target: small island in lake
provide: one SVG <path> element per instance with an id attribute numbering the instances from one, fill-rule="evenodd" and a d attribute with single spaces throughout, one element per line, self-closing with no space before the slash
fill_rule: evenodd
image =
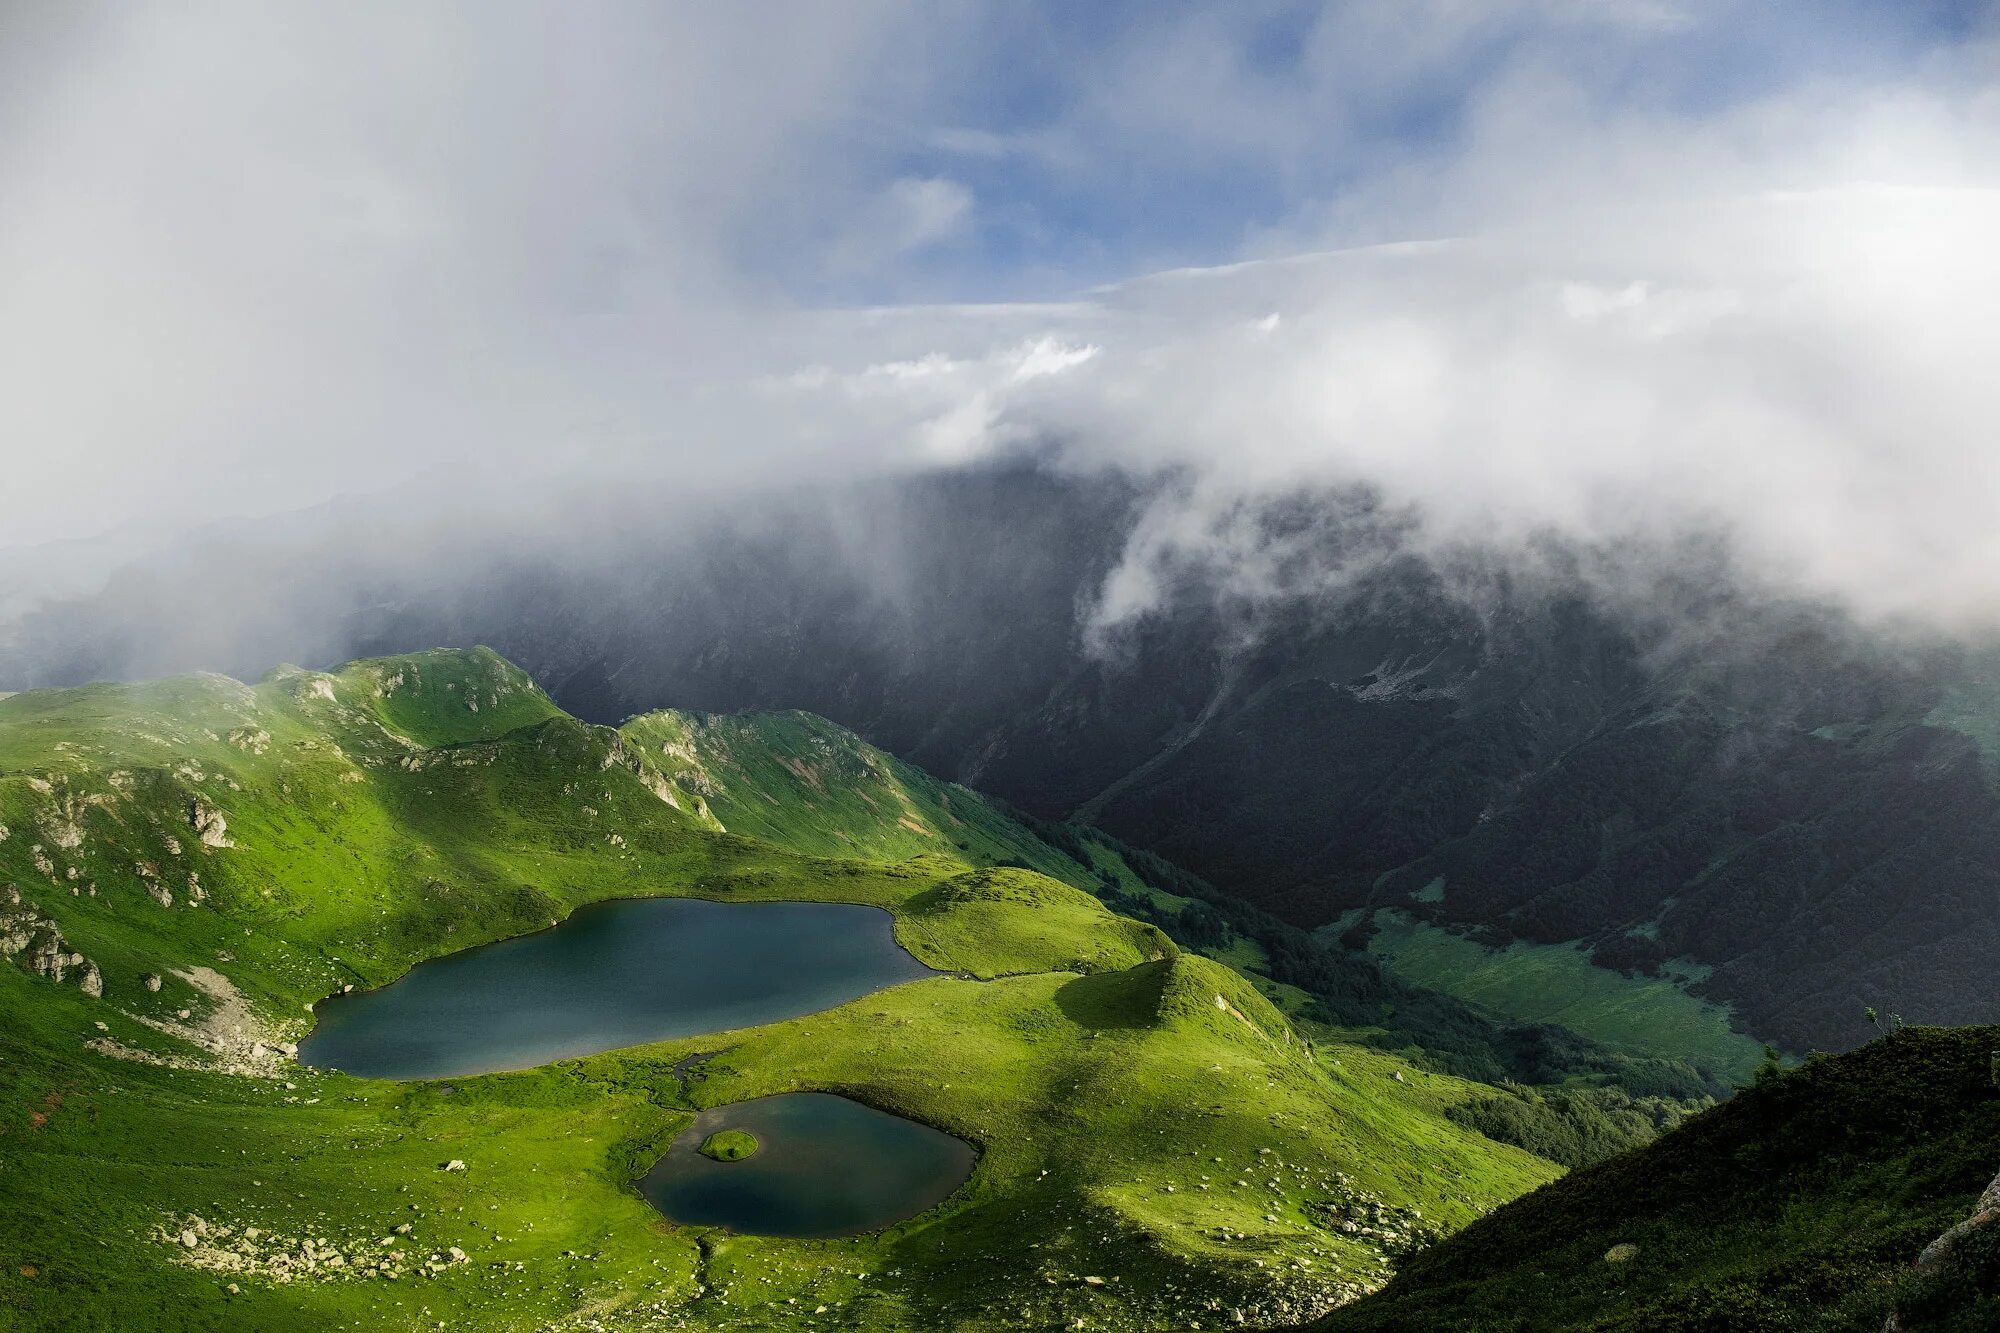
<path id="1" fill-rule="evenodd" d="M 721 1162 L 735 1162 L 749 1158 L 757 1152 L 760 1145 L 755 1135 L 744 1130 L 724 1129 L 710 1135 L 699 1145 L 698 1151 L 706 1157 Z"/>

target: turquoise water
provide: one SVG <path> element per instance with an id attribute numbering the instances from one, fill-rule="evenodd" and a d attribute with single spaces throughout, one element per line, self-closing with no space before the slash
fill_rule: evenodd
<path id="1" fill-rule="evenodd" d="M 584 907 L 556 927 L 425 962 L 382 989 L 330 997 L 316 1007 L 317 1027 L 300 1045 L 300 1062 L 366 1076 L 401 1079 L 457 1077 L 522 1068 L 658 1040 L 757 1025 L 829 1008 L 896 983 L 933 974 L 895 942 L 889 913 L 868 906 L 798 902 L 725 903 L 666 898 L 602 903 Z"/>

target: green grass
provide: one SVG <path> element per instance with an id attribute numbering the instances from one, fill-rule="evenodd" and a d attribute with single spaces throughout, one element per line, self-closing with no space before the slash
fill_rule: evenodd
<path id="1" fill-rule="evenodd" d="M 952 838 L 905 859 L 822 858 L 725 832 L 673 787 L 654 733 L 589 727 L 559 713 L 491 654 L 434 653 L 316 673 L 285 669 L 253 687 L 216 677 L 23 694 L 0 702 L 0 875 L 103 969 L 102 1000 L 0 963 L 0 1319 L 6 1328 L 492 1329 L 797 1327 L 867 1329 L 1131 1328 L 1301 1319 L 1382 1279 L 1391 1243 L 1341 1230 L 1333 1210 L 1366 1202 L 1451 1230 L 1558 1172 L 1449 1121 L 1444 1111 L 1481 1090 L 1357 1047 L 1310 1047 L 1245 978 L 1033 871 L 982 866 Z M 271 1079 L 116 1059 L 99 1042 L 198 1064 L 199 1050 L 151 1025 L 210 1006 L 179 970 L 209 966 L 234 982 L 275 1038 L 301 1034 L 311 1002 L 341 987 L 386 983 L 423 958 L 546 925 L 591 900 L 659 894 L 858 902 L 888 909 L 904 946 L 943 974 L 784 1023 L 481 1078 L 401 1085 L 288 1066 Z M 667 1224 L 633 1184 L 701 1108 L 799 1089 L 840 1093 L 961 1135 L 981 1153 L 971 1182 L 940 1208 L 878 1234 L 831 1242 L 743 1237 Z M 196 805 L 224 814 L 229 846 L 207 847 L 194 835 Z M 390 1277 L 374 1272 L 381 1255 L 407 1252 Z"/>
<path id="2" fill-rule="evenodd" d="M 719 1162 L 735 1162 L 754 1156 L 761 1146 L 755 1135 L 747 1131 L 732 1129 L 725 1129 L 708 1135 L 698 1147 L 698 1151 L 703 1155 Z"/>
<path id="3" fill-rule="evenodd" d="M 1762 1045 L 1732 1027 L 1729 1010 L 1690 995 L 1671 979 L 1634 977 L 1596 966 L 1578 945 L 1537 945 L 1519 941 L 1497 950 L 1398 911 L 1377 911 L 1373 917 L 1377 928 L 1367 947 L 1402 977 L 1518 1019 L 1556 1023 L 1627 1054 L 1686 1059 L 1705 1066 L 1735 1083 L 1747 1082 L 1762 1057 Z"/>
<path id="4" fill-rule="evenodd" d="M 1909 1266 L 1929 1240 L 1967 1215 L 2000 1161 L 2000 1100 L 1992 1075 L 2000 1028 L 1906 1030 L 1839 1057 L 1817 1057 L 1691 1119 L 1647 1146 L 1580 1170 L 1497 1211 L 1411 1261 L 1386 1290 L 1325 1321 L 1329 1333 L 1423 1329 L 1459 1333 L 1707 1333 L 1794 1333 L 1881 1329 L 1892 1305 L 1902 1305 L 1908 1329 L 1990 1329 L 2000 1325 L 2000 1268 L 1993 1257 L 1928 1281 L 1911 1276 Z M 1625 1263 L 1606 1262 L 1614 1245 L 1637 1247 Z"/>
<path id="5" fill-rule="evenodd" d="M 992 800 L 975 791 L 940 780 L 872 746 L 828 720 L 804 711 L 710 715 L 663 710 L 628 719 L 620 731 L 668 781 L 677 803 L 711 816 L 716 827 L 808 854 L 886 860 L 944 854 L 977 866 L 1016 864 L 1074 883 L 1086 869 L 1030 832 Z"/>

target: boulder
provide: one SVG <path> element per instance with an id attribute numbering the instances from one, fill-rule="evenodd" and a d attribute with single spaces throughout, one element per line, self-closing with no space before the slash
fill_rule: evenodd
<path id="1" fill-rule="evenodd" d="M 1920 1273 L 1932 1272 L 1948 1263 L 1965 1237 L 2000 1222 L 2000 1176 L 1996 1176 L 1976 1202 L 1971 1215 L 1934 1239 L 1921 1251 L 1915 1262 L 1915 1269 Z"/>
<path id="2" fill-rule="evenodd" d="M 222 813 L 198 796 L 190 801 L 188 815 L 189 823 L 200 842 L 211 848 L 227 848 L 234 845 L 228 837 L 226 820 Z"/>

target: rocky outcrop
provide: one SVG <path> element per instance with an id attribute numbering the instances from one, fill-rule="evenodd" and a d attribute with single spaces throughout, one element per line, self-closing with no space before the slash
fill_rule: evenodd
<path id="1" fill-rule="evenodd" d="M 1914 1271 L 1922 1277 L 1941 1274 L 1952 1265 L 1967 1238 L 2000 1222 L 2000 1175 L 1996 1175 L 1977 1200 L 1970 1215 L 1941 1234 L 1924 1247 L 1915 1260 Z M 1910 1333 L 1914 1326 L 1905 1322 L 1899 1313 L 1891 1312 L 1882 1333 Z"/>
<path id="2" fill-rule="evenodd" d="M 269 732 L 261 728 L 245 727 L 230 731 L 227 738 L 231 745 L 256 755 L 264 755 L 270 744 L 271 738 Z"/>
<path id="3" fill-rule="evenodd" d="M 1949 1262 L 1966 1236 L 2000 1221 L 2000 1174 L 1989 1184 L 1976 1203 L 1970 1216 L 1933 1240 L 1918 1256 L 1914 1267 L 1920 1273 L 1938 1270 Z"/>
<path id="4" fill-rule="evenodd" d="M 227 835 L 227 823 L 222 813 L 199 796 L 190 801 L 188 816 L 190 825 L 200 842 L 209 848 L 228 848 L 234 845 Z"/>
<path id="5" fill-rule="evenodd" d="M 24 899 L 16 885 L 0 886 L 0 956 L 10 958 L 27 970 L 59 984 L 73 980 L 88 996 L 101 997 L 103 993 L 103 976 L 97 964 L 72 948 L 53 921 Z"/>

